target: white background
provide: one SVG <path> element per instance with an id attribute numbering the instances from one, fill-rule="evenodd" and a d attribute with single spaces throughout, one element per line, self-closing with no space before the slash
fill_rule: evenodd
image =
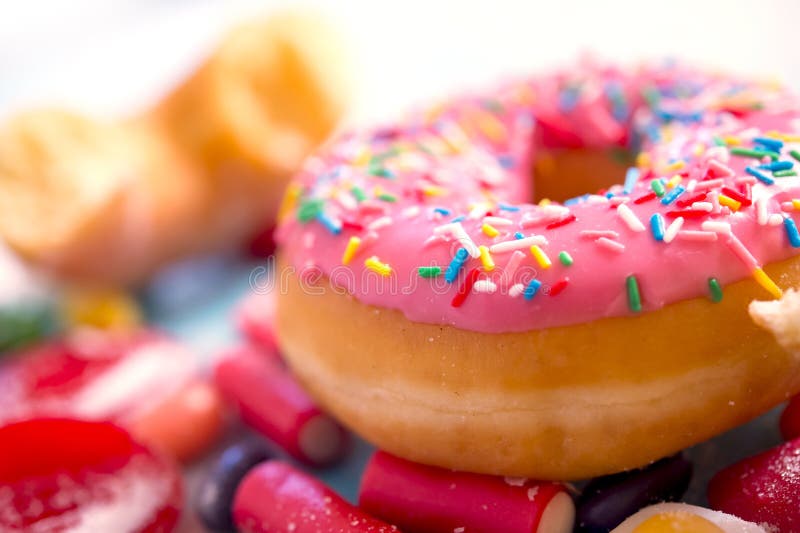
<path id="1" fill-rule="evenodd" d="M 385 116 L 411 103 L 461 86 L 486 84 L 498 75 L 534 71 L 546 66 L 566 62 L 587 51 L 615 60 L 669 56 L 743 72 L 775 76 L 800 89 L 800 0 L 778 0 L 753 2 L 684 0 L 654 2 L 553 0 L 547 1 L 377 1 L 336 0 L 309 2 L 221 0 L 49 0 L 18 1 L 0 0 L 0 118 L 24 105 L 63 104 L 101 115 L 129 114 L 149 104 L 198 62 L 228 25 L 252 13 L 267 12 L 286 5 L 313 5 L 329 15 L 347 35 L 358 72 L 356 102 L 353 113 L 359 120 Z"/>

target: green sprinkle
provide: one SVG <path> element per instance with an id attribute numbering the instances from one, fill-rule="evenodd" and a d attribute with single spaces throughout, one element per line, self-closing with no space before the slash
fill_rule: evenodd
<path id="1" fill-rule="evenodd" d="M 427 278 L 432 278 L 440 276 L 442 272 L 442 268 L 438 266 L 422 266 L 418 268 L 418 273 L 420 277 Z"/>
<path id="2" fill-rule="evenodd" d="M 388 193 L 383 193 L 379 195 L 378 194 L 377 198 L 384 201 L 393 203 L 396 202 L 397 198 L 395 196 Z"/>
<path id="3" fill-rule="evenodd" d="M 790 154 L 795 160 L 800 161 L 800 153 L 798 150 L 794 149 L 789 151 Z"/>
<path id="4" fill-rule="evenodd" d="M 561 251 L 558 256 L 561 263 L 566 266 L 571 266 L 574 262 L 573 258 L 570 255 L 567 251 Z"/>
<path id="5" fill-rule="evenodd" d="M 789 169 L 787 170 L 776 171 L 771 174 L 775 177 L 784 177 L 797 176 L 797 172 L 794 170 Z"/>
<path id="6" fill-rule="evenodd" d="M 780 156 L 777 152 L 766 150 L 758 150 L 739 147 L 733 147 L 729 149 L 731 155 L 755 158 L 760 159 L 765 156 L 769 156 L 772 160 L 777 160 Z"/>
<path id="7" fill-rule="evenodd" d="M 650 86 L 643 88 L 641 92 L 642 96 L 645 100 L 650 108 L 656 108 L 660 103 L 661 99 L 661 95 L 657 88 L 653 86 Z"/>
<path id="8" fill-rule="evenodd" d="M 351 188 L 351 192 L 358 202 L 362 202 L 362 201 L 366 200 L 367 197 L 365 193 L 361 188 L 357 186 L 354 186 Z"/>
<path id="9" fill-rule="evenodd" d="M 716 278 L 708 278 L 708 284 L 710 293 L 710 297 L 712 302 L 716 303 L 720 302 L 723 298 L 723 294 L 721 286 Z"/>
<path id="10" fill-rule="evenodd" d="M 306 199 L 301 204 L 297 212 L 297 217 L 300 222 L 307 222 L 314 219 L 322 212 L 323 200 L 319 199 Z"/>
<path id="11" fill-rule="evenodd" d="M 638 282 L 635 275 L 631 275 L 626 278 L 626 283 L 628 298 L 629 309 L 633 312 L 641 312 L 642 308 Z"/>
<path id="12" fill-rule="evenodd" d="M 622 165 L 630 166 L 634 159 L 629 150 L 619 147 L 614 147 L 609 150 L 609 156 L 611 160 Z"/>
<path id="13" fill-rule="evenodd" d="M 663 184 L 660 179 L 653 179 L 651 182 L 651 187 L 652 189 L 658 197 L 662 197 L 665 193 L 665 189 Z"/>
<path id="14" fill-rule="evenodd" d="M 369 164 L 369 173 L 374 176 L 386 178 L 394 178 L 394 174 L 392 172 L 381 165 L 374 162 Z"/>
<path id="15" fill-rule="evenodd" d="M 714 144 L 717 146 L 726 146 L 726 144 L 724 140 L 718 136 L 714 136 L 713 139 Z"/>

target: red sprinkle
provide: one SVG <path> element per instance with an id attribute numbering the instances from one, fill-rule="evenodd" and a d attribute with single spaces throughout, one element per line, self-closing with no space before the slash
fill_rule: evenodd
<path id="1" fill-rule="evenodd" d="M 546 226 L 546 229 L 554 229 L 563 226 L 572 222 L 576 220 L 576 216 L 571 213 L 565 217 L 561 219 L 551 223 Z"/>
<path id="2" fill-rule="evenodd" d="M 345 229 L 351 229 L 357 231 L 363 231 L 364 227 L 362 224 L 350 220 L 344 219 L 342 221 L 342 228 Z"/>
<path id="3" fill-rule="evenodd" d="M 686 199 L 676 200 L 676 205 L 680 207 L 687 207 L 691 206 L 695 202 L 703 201 L 707 196 L 708 192 L 703 192 L 690 197 Z"/>
<path id="4" fill-rule="evenodd" d="M 744 207 L 752 205 L 752 200 L 749 196 L 729 187 L 725 186 L 721 188 L 722 193 L 739 202 Z"/>
<path id="5" fill-rule="evenodd" d="M 666 212 L 665 215 L 668 218 L 675 218 L 679 217 L 690 218 L 701 218 L 706 216 L 710 213 L 703 210 L 687 209 L 682 210 L 675 210 Z"/>
<path id="6" fill-rule="evenodd" d="M 480 268 L 473 268 L 467 275 L 463 283 L 459 288 L 457 293 L 452 300 L 451 305 L 454 307 L 460 307 L 464 302 L 471 291 L 475 282 L 480 274 Z"/>
<path id="7" fill-rule="evenodd" d="M 557 282 L 552 285 L 550 289 L 549 296 L 554 297 L 561 293 L 567 286 L 569 282 L 569 278 L 563 278 Z"/>
<path id="8" fill-rule="evenodd" d="M 657 196 L 655 192 L 650 192 L 646 194 L 637 198 L 632 202 L 635 204 L 641 204 L 651 200 L 655 199 Z"/>

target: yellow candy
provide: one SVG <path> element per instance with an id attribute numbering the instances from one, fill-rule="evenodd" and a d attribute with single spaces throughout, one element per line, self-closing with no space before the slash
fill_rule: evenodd
<path id="1" fill-rule="evenodd" d="M 679 511 L 674 512 L 666 512 L 655 515 L 646 520 L 633 530 L 633 533 L 725 533 L 723 529 L 706 519 L 690 513 Z"/>
<path id="2" fill-rule="evenodd" d="M 140 308 L 134 299 L 128 293 L 111 291 L 90 291 L 88 292 L 77 292 L 67 295 L 62 303 L 62 315 L 67 325 L 71 327 L 82 326 L 89 326 L 104 329 L 128 329 L 138 326 L 142 320 Z"/>

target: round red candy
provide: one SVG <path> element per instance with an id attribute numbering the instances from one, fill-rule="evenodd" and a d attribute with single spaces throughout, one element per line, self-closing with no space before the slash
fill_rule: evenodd
<path id="1" fill-rule="evenodd" d="M 125 430 L 109 422 L 92 422 L 64 419 L 34 419 L 0 427 L 0 531 L 46 531 L 56 533 L 74 531 L 125 531 L 147 533 L 166 533 L 174 530 L 179 520 L 182 501 L 180 475 L 174 464 L 154 454 L 131 438 Z"/>

